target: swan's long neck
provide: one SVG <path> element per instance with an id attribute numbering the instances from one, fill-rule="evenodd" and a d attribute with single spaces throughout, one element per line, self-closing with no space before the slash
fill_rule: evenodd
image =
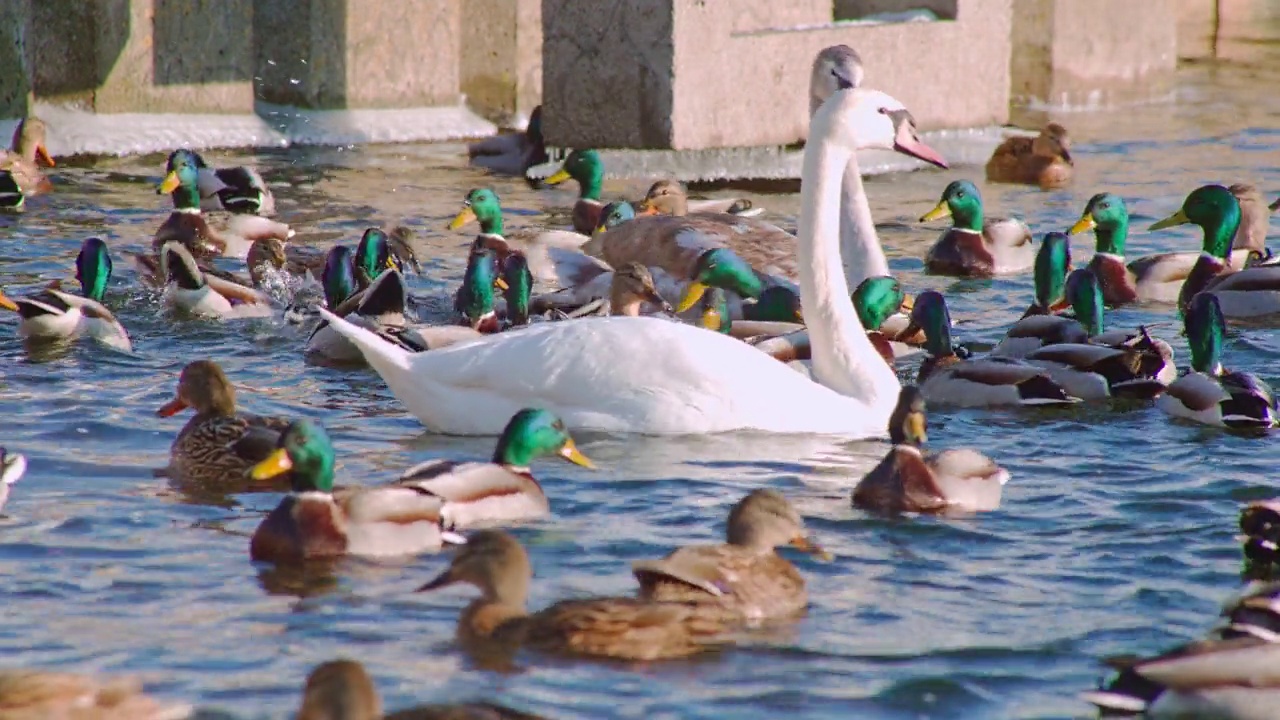
<path id="1" fill-rule="evenodd" d="M 852 152 L 832 147 L 824 138 L 810 138 L 804 157 L 798 249 L 801 301 L 811 344 L 814 375 L 818 381 L 837 392 L 863 401 L 879 409 L 883 404 L 886 421 L 895 401 L 899 385 L 895 374 L 879 355 L 870 342 L 852 304 L 837 240 L 841 227 L 841 203 L 842 187 L 850 192 L 847 196 L 855 223 L 870 225 L 871 219 L 855 157 Z M 853 267 L 865 267 L 870 254 L 867 243 L 862 243 L 856 253 L 846 258 Z M 886 388 L 893 388 L 889 395 L 881 391 Z"/>
<path id="2" fill-rule="evenodd" d="M 842 179 L 839 235 L 846 280 L 849 288 L 856 289 L 866 277 L 890 275 L 887 259 L 880 244 L 866 196 L 864 192 L 859 168 L 855 157 L 851 157 L 851 161 L 846 165 Z"/>

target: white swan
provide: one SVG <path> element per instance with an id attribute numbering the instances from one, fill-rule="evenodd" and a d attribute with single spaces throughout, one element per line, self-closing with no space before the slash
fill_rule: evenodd
<path id="1" fill-rule="evenodd" d="M 323 310 L 321 315 L 357 346 L 405 407 L 431 430 L 454 434 L 497 434 L 518 409 L 537 405 L 558 414 L 571 428 L 643 433 L 703 433 L 754 429 L 773 432 L 832 434 L 860 438 L 883 436 L 900 390 L 897 377 L 875 350 L 858 320 L 843 273 L 839 243 L 841 185 L 857 148 L 889 148 L 945 166 L 941 158 L 916 138 L 905 109 L 898 100 L 878 91 L 852 89 L 835 93 L 813 118 L 804 160 L 799 233 L 800 286 L 818 384 L 746 344 L 716 332 L 655 318 L 618 317 L 549 323 L 427 353 L 412 354 Z M 863 193 L 860 180 L 851 190 Z"/>

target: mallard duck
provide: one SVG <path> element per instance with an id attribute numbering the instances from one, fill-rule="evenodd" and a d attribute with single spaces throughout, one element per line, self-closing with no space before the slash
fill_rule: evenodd
<path id="1" fill-rule="evenodd" d="M 431 591 L 464 581 L 480 589 L 481 597 L 467 606 L 460 616 L 458 634 L 464 645 L 472 647 L 490 645 L 515 649 L 522 645 L 540 652 L 641 661 L 686 657 L 717 648 L 728 628 L 722 613 L 714 607 L 695 603 L 659 602 L 623 597 L 593 598 L 561 601 L 531 615 L 525 610 L 532 570 L 526 551 L 516 539 L 502 531 L 485 530 L 470 535 L 454 557 L 449 568 L 418 590 Z"/>
<path id="2" fill-rule="evenodd" d="M 1067 131 L 1063 126 L 1055 122 L 1050 122 L 1034 137 L 1021 136 L 1008 138 L 997 147 L 986 166 L 986 177 L 989 182 L 1037 185 L 1044 190 L 1060 188 L 1069 184 L 1073 173 L 1073 162 L 1070 152 L 1070 142 Z"/>
<path id="3" fill-rule="evenodd" d="M 526 129 L 522 132 L 506 133 L 468 144 L 468 157 L 471 165 L 484 168 L 492 173 L 517 176 L 524 176 L 527 170 L 534 166 L 550 162 L 541 128 L 542 124 L 542 109 L 540 105 L 535 107 L 530 115 Z"/>
<path id="4" fill-rule="evenodd" d="M 547 185 L 556 185 L 572 179 L 579 183 L 579 197 L 572 210 L 573 230 L 588 236 L 600 223 L 601 211 L 604 205 L 600 199 L 604 175 L 603 163 L 597 151 L 586 148 L 586 150 L 573 150 L 564 161 L 560 169 L 544 181 Z"/>
<path id="5" fill-rule="evenodd" d="M 910 323 L 909 317 L 902 316 L 900 310 L 906 306 L 909 310 L 911 306 L 899 282 L 891 276 L 873 276 L 865 279 L 852 294 L 852 301 L 859 318 L 873 344 L 884 359 L 891 364 L 900 358 L 918 354 L 924 341 L 923 333 L 917 332 L 908 335 L 904 333 Z M 906 324 L 898 322 L 900 316 Z M 885 327 L 892 321 L 892 326 Z"/>
<path id="6" fill-rule="evenodd" d="M 801 516 L 780 492 L 770 489 L 760 489 L 752 492 L 733 506 L 728 519 L 725 544 L 685 546 L 659 560 L 633 561 L 632 570 L 640 585 L 638 596 L 646 600 L 702 603 L 716 606 L 728 619 L 752 622 L 793 617 L 805 612 L 808 601 L 804 578 L 792 564 L 776 552 L 777 547 L 788 545 L 816 555 L 826 554 L 807 537 Z"/>
<path id="7" fill-rule="evenodd" d="M 428 460 L 405 471 L 397 481 L 398 485 L 411 487 L 446 500 L 439 516 L 446 529 L 461 529 L 494 522 L 536 518 L 549 514 L 548 500 L 530 468 L 533 461 L 553 454 L 590 470 L 596 467 L 577 447 L 561 419 L 546 410 L 528 408 L 515 413 L 500 435 L 491 460 L 487 462 L 463 462 L 441 459 Z"/>
<path id="8" fill-rule="evenodd" d="M 927 291 L 917 296 L 911 312 L 911 324 L 907 331 L 923 330 L 926 337 L 925 349 L 928 356 L 918 371 L 917 380 L 924 398 L 931 403 L 967 407 L 1003 405 L 1040 405 L 1078 402 L 1063 387 L 1050 378 L 1044 369 L 1018 359 L 1001 357 L 968 358 L 959 356 L 952 343 L 950 316 L 943 296 L 935 291 Z"/>
<path id="9" fill-rule="evenodd" d="M 755 208 L 749 199 L 741 198 L 706 199 L 691 200 L 688 195 L 688 190 L 684 183 L 673 179 L 664 179 L 656 182 L 650 187 L 640 205 L 639 214 L 659 214 L 675 216 L 708 213 L 723 213 L 743 217 L 753 217 L 763 213 L 763 208 Z"/>
<path id="10" fill-rule="evenodd" d="M 164 279 L 164 301 L 174 310 L 195 316 L 219 319 L 230 319 L 268 316 L 272 313 L 271 297 L 264 292 L 212 274 L 207 274 L 184 244 L 172 240 L 161 247 L 159 253 L 159 276 Z"/>
<path id="11" fill-rule="evenodd" d="M 189 363 L 182 369 L 174 399 L 162 406 L 156 413 L 159 417 L 170 417 L 188 408 L 195 410 L 195 414 L 180 431 L 171 446 L 167 474 L 171 477 L 192 482 L 241 483 L 250 468 L 270 455 L 289 422 L 285 419 L 237 412 L 234 389 L 219 365 L 209 359 Z"/>
<path id="12" fill-rule="evenodd" d="M 992 356 L 1021 358 L 1033 351 L 1050 344 L 1088 342 L 1089 336 L 1083 325 L 1074 318 L 1058 314 L 1069 306 L 1066 289 L 1068 269 L 1071 263 L 1069 237 L 1063 233 L 1051 232 L 1045 235 L 1037 252 L 1034 269 L 1034 299 L 1027 311 L 1011 328 L 991 352 Z"/>
<path id="13" fill-rule="evenodd" d="M 808 333 L 802 321 L 798 294 L 782 286 L 774 286 L 763 292 L 757 302 L 743 304 L 744 319 L 734 321 L 727 298 L 727 293 L 719 288 L 712 287 L 702 297 L 696 323 L 707 329 L 737 338 L 812 379 L 812 347 Z"/>
<path id="14" fill-rule="evenodd" d="M 408 332 L 411 327 L 406 318 L 407 290 L 402 275 L 394 268 L 380 273 L 368 288 L 357 292 L 354 266 L 350 249 L 340 245 L 330 249 L 322 276 L 322 283 L 327 305 L 332 312 L 370 330 L 412 352 L 420 351 L 428 348 L 416 342 Z M 321 320 L 308 338 L 305 352 L 339 362 L 358 362 L 363 359 L 360 351 L 331 327 L 330 323 Z"/>
<path id="15" fill-rule="evenodd" d="M 156 232 L 152 246 L 157 249 L 169 242 L 181 242 L 195 255 L 201 257 L 223 256 L 245 258 L 252 243 L 270 236 L 286 242 L 295 232 L 284 224 L 255 215 L 231 214 L 220 227 L 213 227 L 202 212 L 199 182 L 200 176 L 196 161 L 191 155 L 178 154 L 171 160 L 174 165 L 157 189 L 157 194 L 170 194 L 175 209 Z"/>
<path id="16" fill-rule="evenodd" d="M 1244 554 L 1247 559 L 1255 563 L 1272 564 L 1280 563 L 1280 498 L 1250 502 L 1241 512 L 1239 526 L 1244 534 Z"/>
<path id="17" fill-rule="evenodd" d="M 216 169 L 209 166 L 200 154 L 188 149 L 179 149 L 172 152 L 167 159 L 165 170 L 166 175 L 174 171 L 179 163 L 186 161 L 194 164 L 198 171 L 197 185 L 200 199 L 200 209 L 207 211 L 223 210 L 234 213 L 257 214 L 267 216 L 275 214 L 274 197 L 257 171 L 250 167 L 244 166 Z"/>
<path id="18" fill-rule="evenodd" d="M 925 259 L 925 270 L 931 274 L 964 277 L 986 277 L 1024 272 L 1034 265 L 1035 249 L 1029 228 L 1021 220 L 997 218 L 984 219 L 983 205 L 977 187 L 969 180 L 956 180 L 946 187 L 938 204 L 919 220 L 925 222 L 951 217 L 953 222 L 930 249 Z"/>
<path id="19" fill-rule="evenodd" d="M 1199 258 L 1199 252 L 1170 252 L 1144 256 L 1125 264 L 1125 253 L 1129 221 L 1129 215 L 1123 199 L 1113 193 L 1098 193 L 1089 200 L 1081 217 L 1068 231 L 1072 235 L 1091 230 L 1095 233 L 1096 252 L 1087 267 L 1094 272 L 1102 283 L 1105 302 L 1114 307 L 1139 301 L 1175 302 L 1184 282 Z M 1265 246 L 1254 247 L 1254 240 L 1248 240 L 1248 245 L 1241 245 L 1231 252 L 1231 266 L 1237 270 L 1244 268 L 1251 255 L 1265 253 Z"/>
<path id="20" fill-rule="evenodd" d="M 1099 283 L 1095 275 L 1086 269 L 1074 271 L 1067 284 L 1080 333 L 1078 338 L 1063 340 L 1064 333 L 1052 339 L 1058 340 L 1026 353 L 1027 362 L 1043 367 L 1052 379 L 1074 396 L 1084 400 L 1120 397 L 1148 399 L 1159 395 L 1176 376 L 1172 350 L 1167 343 L 1151 337 L 1144 328 L 1138 333 L 1103 333 L 1103 301 Z"/>
<path id="21" fill-rule="evenodd" d="M 79 296 L 50 287 L 28 296 L 10 300 L 0 293 L 0 307 L 12 309 L 20 314 L 19 336 L 40 340 L 73 340 L 82 336 L 88 336 L 106 345 L 127 352 L 132 352 L 131 341 L 126 331 L 102 302 L 112 271 L 112 262 L 104 241 L 96 237 L 85 239 L 76 261 L 77 275 L 83 294 Z"/>
<path id="22" fill-rule="evenodd" d="M 100 679 L 67 673 L 32 670 L 9 669 L 0 671 L 0 718 L 12 720 L 179 720 L 192 717 L 193 710 L 190 706 L 163 703 L 145 694 L 139 681 L 129 678 Z"/>
<path id="23" fill-rule="evenodd" d="M 10 151 L 0 153 L 0 170 L 8 172 L 25 196 L 33 196 L 53 190 L 53 186 L 40 168 L 40 162 L 53 168 L 56 164 L 46 147 L 47 126 L 38 118 L 31 116 L 18 123 L 14 131 Z"/>
<path id="24" fill-rule="evenodd" d="M 953 449 L 925 456 L 922 449 L 927 439 L 927 424 L 925 398 L 917 386 L 903 386 L 888 428 L 892 447 L 881 462 L 859 481 L 852 495 L 853 506 L 885 514 L 898 514 L 906 512 L 933 513 L 990 511 L 998 508 L 1004 486 L 1011 477 L 1008 472 L 982 453 L 969 449 Z"/>
<path id="25" fill-rule="evenodd" d="M 21 210 L 25 205 L 25 196 L 12 173 L 6 170 L 0 170 L 0 209 L 11 211 Z"/>
<path id="26" fill-rule="evenodd" d="M 304 686 L 301 704 L 294 720 L 541 720 L 538 716 L 533 715 L 488 702 L 472 702 L 456 704 L 435 704 L 415 707 L 383 715 L 381 700 L 372 681 L 362 664 L 350 660 L 335 660 L 320 664 L 309 674 Z"/>
<path id="27" fill-rule="evenodd" d="M 455 294 L 454 307 L 460 322 L 482 333 L 493 333 L 501 330 L 501 325 L 495 306 L 494 288 L 507 291 L 510 287 L 501 274 L 496 254 L 482 242 L 472 244 L 462 282 Z"/>
<path id="28" fill-rule="evenodd" d="M 8 452 L 5 448 L 0 447 L 0 510 L 2 510 L 9 497 L 11 486 L 19 480 L 25 474 L 27 467 L 27 460 L 22 454 Z"/>
<path id="29" fill-rule="evenodd" d="M 1239 200 L 1228 189 L 1220 185 L 1206 185 L 1190 192 L 1179 211 L 1151 225 L 1151 231 L 1183 224 L 1197 224 L 1204 232 L 1202 252 L 1183 283 L 1178 295 L 1178 307 L 1184 310 L 1192 297 L 1201 292 L 1210 292 L 1218 297 L 1222 312 L 1227 317 L 1256 317 L 1280 313 L 1280 265 L 1257 265 L 1234 272 L 1227 259 L 1241 219 Z"/>
<path id="30" fill-rule="evenodd" d="M 1157 400 L 1157 406 L 1172 416 L 1193 420 L 1204 424 L 1234 428 L 1268 428 L 1277 424 L 1276 398 L 1267 383 L 1252 373 L 1225 370 L 1222 365 L 1222 350 L 1225 334 L 1225 321 L 1217 295 L 1201 293 L 1194 297 L 1184 313 L 1184 327 L 1191 353 L 1191 370 L 1168 386 L 1166 393 Z"/>

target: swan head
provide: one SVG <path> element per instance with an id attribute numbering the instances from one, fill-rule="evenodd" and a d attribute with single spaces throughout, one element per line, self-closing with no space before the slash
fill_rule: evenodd
<path id="1" fill-rule="evenodd" d="M 502 261 L 501 278 L 507 287 L 502 291 L 507 305 L 506 311 L 508 320 L 514 325 L 523 325 L 528 323 L 530 303 L 534 281 L 527 258 L 523 253 L 513 252 Z"/>
<path id="2" fill-rule="evenodd" d="M 695 266 L 692 280 L 677 308 L 677 312 L 683 312 L 693 306 L 701 297 L 708 287 L 716 287 L 736 293 L 745 298 L 756 298 L 763 292 L 763 285 L 755 271 L 747 262 L 731 250 L 724 248 L 710 250 L 700 256 Z"/>
<path id="3" fill-rule="evenodd" d="M 628 201 L 615 201 L 609 203 L 602 208 L 600 216 L 600 223 L 594 232 L 598 234 L 635 218 L 636 214 L 635 208 Z"/>
<path id="4" fill-rule="evenodd" d="M 927 420 L 925 399 L 919 388 L 914 385 L 904 385 L 900 391 L 897 404 L 890 417 L 888 430 L 891 442 L 896 445 L 911 445 L 920 448 L 927 440 Z"/>
<path id="5" fill-rule="evenodd" d="M 930 290 L 919 294 L 916 298 L 911 312 L 909 325 L 898 337 L 908 337 L 922 331 L 925 335 L 925 349 L 931 357 L 947 357 L 955 354 L 950 331 L 951 325 L 948 308 L 944 298 L 940 293 Z"/>
<path id="6" fill-rule="evenodd" d="M 1222 370 L 1221 359 L 1225 333 L 1225 320 L 1218 298 L 1210 292 L 1200 292 L 1193 297 L 1185 311 L 1184 326 L 1192 358 L 1191 364 L 1194 370 L 1211 375 L 1220 374 Z"/>
<path id="7" fill-rule="evenodd" d="M 860 321 L 867 331 L 878 331 L 886 320 L 903 306 L 906 297 L 899 281 L 891 276 L 874 276 L 864 279 L 853 293 L 852 301 Z"/>
<path id="8" fill-rule="evenodd" d="M 966 180 L 959 180 L 949 183 L 945 188 L 939 201 L 935 207 L 919 219 L 923 223 L 949 217 L 954 221 L 952 226 L 980 233 L 983 227 L 983 206 L 980 194 L 973 182 Z"/>
<path id="9" fill-rule="evenodd" d="M 1058 232 L 1050 232 L 1045 235 L 1035 257 L 1033 278 L 1034 284 L 1036 305 L 1048 312 L 1063 304 L 1066 294 L 1066 277 L 1071 264 L 1070 241 L 1066 234 Z"/>
<path id="10" fill-rule="evenodd" d="M 828 47 L 819 52 L 812 65 L 809 90 L 810 98 L 810 115 L 812 116 L 817 110 L 831 95 L 840 90 L 861 87 L 864 75 L 864 71 L 861 59 L 857 52 L 847 45 L 841 44 Z"/>
<path id="11" fill-rule="evenodd" d="M 1214 184 L 1202 186 L 1191 192 L 1185 199 L 1181 208 L 1173 214 L 1151 225 L 1149 229 L 1153 231 L 1184 224 L 1195 224 L 1204 230 L 1204 242 L 1203 251 L 1225 260 L 1230 251 L 1241 217 L 1239 201 L 1229 189 L 1221 185 Z"/>
<path id="12" fill-rule="evenodd" d="M 457 230 L 474 221 L 479 222 L 482 233 L 502 235 L 503 229 L 502 211 L 499 196 L 492 188 L 475 188 L 469 192 L 463 202 L 463 207 L 455 216 L 448 226 L 448 230 Z"/>
<path id="13" fill-rule="evenodd" d="M 1112 193 L 1099 193 L 1090 198 L 1081 217 L 1068 231 L 1071 236 L 1091 230 L 1095 231 L 1097 251 L 1117 255 L 1124 255 L 1129 219 L 1127 208 L 1122 198 Z"/>
<path id="14" fill-rule="evenodd" d="M 813 115 L 810 125 L 810 138 L 818 138 L 849 151 L 868 149 L 892 150 L 913 157 L 942 168 L 948 167 L 944 158 L 920 139 L 913 117 L 901 102 L 884 92 L 862 88 L 837 91 Z"/>
<path id="15" fill-rule="evenodd" d="M 1090 336 L 1100 335 L 1104 329 L 1104 300 L 1100 282 L 1094 271 L 1085 267 L 1072 272 L 1066 281 L 1066 291 L 1077 321 L 1082 325 Z"/>
<path id="16" fill-rule="evenodd" d="M 351 249 L 342 245 L 338 245 L 331 248 L 327 255 L 324 267 L 321 274 L 321 281 L 328 309 L 333 310 L 356 292 L 356 284 L 353 266 Z"/>
<path id="17" fill-rule="evenodd" d="M 292 422 L 279 439 L 276 449 L 266 458 L 249 469 L 248 473 L 253 480 L 266 480 L 289 472 L 293 492 L 332 492 L 335 461 L 335 453 L 329 436 L 321 425 L 308 420 L 300 420 Z"/>
<path id="18" fill-rule="evenodd" d="M 532 461 L 545 456 L 556 455 L 572 463 L 589 468 L 595 468 L 594 464 L 578 450 L 574 441 L 562 420 L 555 414 L 545 409 L 527 408 L 518 412 L 509 420 L 498 441 L 493 458 L 494 463 L 510 467 L 528 468 Z"/>
<path id="19" fill-rule="evenodd" d="M 751 492 L 731 509 L 727 523 L 726 543 L 766 553 L 782 546 L 790 546 L 818 555 L 825 555 L 824 551 L 808 537 L 802 517 L 783 494 L 773 489 L 758 489 Z"/>
<path id="20" fill-rule="evenodd" d="M 105 242 L 99 237 L 90 237 L 84 241 L 76 260 L 76 275 L 85 297 L 101 302 L 112 273 L 113 265 Z"/>

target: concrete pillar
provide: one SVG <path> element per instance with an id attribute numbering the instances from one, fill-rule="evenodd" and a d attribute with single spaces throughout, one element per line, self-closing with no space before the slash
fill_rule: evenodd
<path id="1" fill-rule="evenodd" d="M 542 102 L 542 0 L 468 0 L 462 6 L 460 73 L 461 87 L 469 106 L 482 115 L 497 122 L 526 121 L 533 108 Z"/>
<path id="2" fill-rule="evenodd" d="M 1041 102 L 1066 106 L 1099 105 L 1161 97 L 1169 92 L 1177 60 L 1177 29 L 1176 0 L 1018 0 L 1014 3 L 1011 75 L 1011 95 L 1016 103 Z"/>
<path id="3" fill-rule="evenodd" d="M 1275 40 L 1274 29 L 1280 25 L 1280 4 L 1272 0 L 1178 0 L 1178 56 L 1182 59 L 1215 59 L 1242 62 L 1264 63 L 1269 61 L 1270 45 Z"/>
<path id="4" fill-rule="evenodd" d="M 394 2 L 375 2 L 364 0 L 259 0 L 252 6 L 258 98 L 273 103 L 315 109 L 360 108 L 372 109 L 456 105 L 459 100 L 460 0 L 398 0 Z"/>
<path id="5" fill-rule="evenodd" d="M 25 47 L 28 22 L 29 4 L 23 0 L 11 0 L 0 3 L 0 118 L 14 118 L 26 116 L 31 88 Z"/>

